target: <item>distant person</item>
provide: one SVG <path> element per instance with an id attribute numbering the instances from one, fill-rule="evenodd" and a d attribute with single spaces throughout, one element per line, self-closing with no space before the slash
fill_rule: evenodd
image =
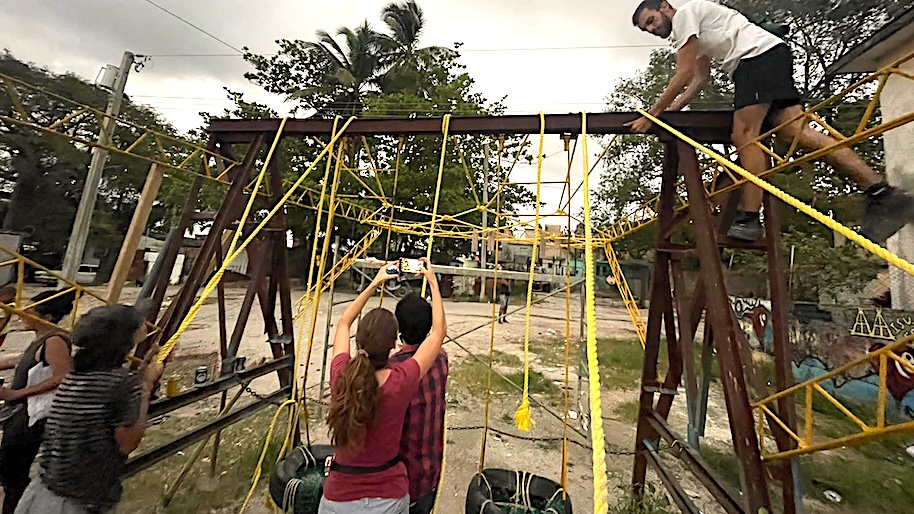
<path id="1" fill-rule="evenodd" d="M 8 418 L 2 423 L 3 435 L 0 444 L 0 478 L 4 491 L 2 514 L 13 514 L 19 501 L 30 482 L 29 474 L 31 466 L 37 455 L 44 436 L 46 419 L 30 420 L 28 409 L 28 399 L 57 389 L 73 365 L 69 338 L 56 325 L 72 311 L 75 293 L 60 294 L 56 291 L 44 291 L 31 298 L 30 302 L 39 304 L 27 309 L 23 321 L 27 330 L 34 331 L 36 336 L 22 355 L 0 362 L 0 370 L 15 369 L 12 381 L 8 387 L 0 387 L 0 399 L 5 401 L 4 409 Z M 29 371 L 40 363 L 49 366 L 51 373 L 50 378 L 29 386 Z"/>
<path id="2" fill-rule="evenodd" d="M 507 309 L 509 304 L 511 293 L 510 281 L 506 278 L 498 278 L 498 284 L 496 290 L 499 300 L 499 314 L 498 323 L 508 323 L 506 318 L 507 314 Z"/>
<path id="3" fill-rule="evenodd" d="M 815 151 L 838 142 L 831 135 L 815 130 L 805 122 L 801 97 L 794 84 L 792 54 L 785 41 L 750 21 L 737 11 L 708 0 L 690 0 L 677 9 L 664 0 L 644 0 L 635 10 L 632 21 L 641 30 L 663 38 L 671 38 L 677 51 L 676 72 L 663 93 L 648 112 L 657 117 L 667 110 L 678 111 L 700 90 L 710 75 L 711 61 L 717 61 L 732 78 L 735 88 L 732 142 L 737 148 L 740 161 L 747 171 L 757 175 L 769 169 L 771 159 L 761 148 L 751 143 L 762 133 L 763 125 L 771 128 L 790 122 L 776 134 L 789 143 L 796 138 L 800 148 Z M 840 169 L 863 190 L 867 201 L 862 230 L 864 236 L 880 244 L 914 219 L 914 197 L 907 192 L 890 186 L 849 147 L 835 150 L 823 157 L 828 163 Z M 742 210 L 727 232 L 729 237 L 749 241 L 759 240 L 764 233 L 759 214 L 762 205 L 763 190 L 747 183 L 743 189 Z M 633 132 L 644 133 L 651 127 L 651 122 L 643 117 L 627 124 Z"/>
<path id="4" fill-rule="evenodd" d="M 438 283 L 430 263 L 424 259 L 425 266 L 420 272 L 426 279 L 432 295 L 432 330 L 413 356 L 395 364 L 389 364 L 389 356 L 396 344 L 398 329 L 396 317 L 388 310 L 377 308 L 366 313 L 359 322 L 355 338 L 357 350 L 355 357 L 350 357 L 350 334 L 351 326 L 377 287 L 397 275 L 395 263 L 385 263 L 369 287 L 365 288 L 339 319 L 334 339 L 333 359 L 330 366 L 331 404 L 327 419 L 335 454 L 323 487 L 323 494 L 318 511 L 322 514 L 408 514 L 410 501 L 407 469 L 399 455 L 401 438 L 407 409 L 417 392 L 420 380 L 431 369 L 439 355 L 446 332 L 446 321 Z"/>
<path id="5" fill-rule="evenodd" d="M 425 376 L 420 380 L 418 392 L 412 399 L 407 409 L 400 444 L 400 458 L 406 465 L 409 480 L 410 514 L 428 514 L 434 509 L 441 473 L 445 442 L 444 423 L 446 404 L 446 385 L 449 371 L 447 354 L 442 350 L 438 354 Z M 433 310 L 431 305 L 418 295 L 412 293 L 403 297 L 396 305 L 395 314 L 403 346 L 390 360 L 393 366 L 414 356 L 432 331 Z"/>
<path id="6" fill-rule="evenodd" d="M 38 480 L 32 481 L 22 498 L 15 514 L 68 514 L 109 513 L 120 500 L 122 492 L 121 482 L 128 454 L 137 448 L 145 432 L 151 392 L 161 376 L 164 366 L 151 361 L 159 351 L 154 347 L 149 351 L 138 373 L 133 373 L 125 367 L 128 355 L 135 345 L 146 338 L 145 312 L 135 307 L 120 305 L 110 305 L 93 309 L 80 318 L 73 331 L 73 343 L 77 349 L 74 359 L 74 370 L 65 377 L 57 392 L 48 417 Z"/>
<path id="7" fill-rule="evenodd" d="M 12 314 L 3 309 L 0 309 L 0 347 L 2 347 L 5 342 L 6 337 L 12 330 L 10 323 L 12 319 Z M 16 287 L 12 285 L 7 285 L 0 288 L 0 302 L 9 305 L 13 305 L 16 297 Z"/>

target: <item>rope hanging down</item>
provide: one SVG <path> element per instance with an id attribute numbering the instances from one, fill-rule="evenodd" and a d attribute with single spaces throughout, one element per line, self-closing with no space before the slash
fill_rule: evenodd
<path id="1" fill-rule="evenodd" d="M 442 142 L 433 207 L 426 253 L 426 257 L 431 263 L 432 253 L 432 249 L 437 218 L 437 212 L 439 203 L 443 172 L 444 168 L 451 115 L 445 114 L 442 121 Z M 423 277 L 421 289 L 421 296 L 425 297 L 427 284 L 427 280 Z"/>
<path id="2" fill-rule="evenodd" d="M 591 416 L 590 415 L 592 447 L 593 451 L 592 460 L 594 487 L 594 514 L 604 514 L 608 512 L 608 485 L 606 465 L 606 457 L 601 398 L 601 388 L 597 347 L 597 335 L 594 288 L 595 284 L 594 275 L 593 236 L 591 217 L 587 139 L 587 113 L 582 112 L 582 154 L 584 174 L 583 183 L 583 194 L 585 241 L 585 297 L 587 328 L 586 339 L 590 404 Z"/>
<path id="3" fill-rule="evenodd" d="M 531 251 L 531 258 L 529 266 L 529 276 L 527 286 L 524 327 L 524 376 L 522 401 L 515 414 L 515 422 L 518 428 L 523 431 L 528 431 L 534 424 L 531 418 L 529 400 L 530 351 L 529 353 L 531 304 L 540 236 L 539 226 L 541 199 L 541 183 L 542 169 L 544 157 L 543 152 L 545 133 L 545 115 L 540 111 L 540 134 L 537 159 L 536 194 L 533 245 Z"/>
<path id="4" fill-rule="evenodd" d="M 664 122 L 639 108 L 638 112 L 656 124 L 714 160 L 719 164 L 731 170 L 750 182 L 759 187 L 829 228 L 871 253 L 909 274 L 914 275 L 914 265 L 890 251 L 867 239 L 858 233 L 813 208 L 739 166 L 705 146 L 695 141 Z"/>

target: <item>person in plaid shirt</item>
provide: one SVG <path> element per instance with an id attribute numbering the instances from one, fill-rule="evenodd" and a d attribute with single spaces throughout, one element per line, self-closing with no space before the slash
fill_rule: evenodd
<path id="1" fill-rule="evenodd" d="M 448 356 L 442 350 L 426 375 L 420 380 L 418 392 L 409 405 L 405 418 L 400 447 L 400 459 L 406 464 L 409 481 L 410 514 L 425 514 L 431 512 L 434 506 L 440 477 L 444 446 L 444 422 L 446 401 L 445 396 L 448 371 Z M 402 347 L 390 360 L 392 364 L 403 361 L 413 356 L 430 332 L 432 325 L 432 307 L 427 301 L 418 295 L 412 293 L 399 300 L 394 313 L 398 322 Z"/>

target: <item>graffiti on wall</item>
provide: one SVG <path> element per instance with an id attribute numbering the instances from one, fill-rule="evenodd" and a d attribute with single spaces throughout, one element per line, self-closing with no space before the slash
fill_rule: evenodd
<path id="1" fill-rule="evenodd" d="M 756 350 L 768 353 L 773 352 L 773 330 L 770 322 L 771 316 L 771 307 L 770 300 L 758 298 L 747 298 L 730 296 L 730 303 L 740 327 L 745 334 L 752 348 Z"/>
<path id="2" fill-rule="evenodd" d="M 885 309 L 795 304 L 791 313 L 789 324 L 789 338 L 795 353 L 793 368 L 795 381 L 800 382 L 816 378 L 880 348 L 900 338 L 914 334 L 914 313 Z M 773 354 L 773 333 L 770 299 L 731 297 L 730 304 L 740 326 L 753 350 Z M 874 408 L 877 401 L 879 384 L 878 361 L 848 369 L 838 377 L 820 383 L 828 392 L 844 400 L 868 408 Z M 914 371 L 890 358 L 887 373 L 887 384 L 890 395 L 886 415 L 894 421 L 914 419 Z M 896 350 L 897 356 L 914 366 L 914 344 Z"/>

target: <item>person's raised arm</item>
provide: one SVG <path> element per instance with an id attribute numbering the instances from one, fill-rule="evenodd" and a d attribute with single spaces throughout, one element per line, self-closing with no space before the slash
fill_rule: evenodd
<path id="1" fill-rule="evenodd" d="M 699 68 L 699 42 L 697 36 L 692 36 L 677 52 L 676 72 L 661 95 L 648 111 L 652 115 L 656 117 L 669 108 L 694 78 Z M 651 127 L 652 123 L 649 119 L 642 117 L 624 125 L 630 126 L 632 131 L 638 133 L 646 132 Z"/>
<path id="2" fill-rule="evenodd" d="M 138 372 L 139 390 L 125 391 L 118 391 L 122 401 L 116 407 L 115 419 L 123 420 L 124 424 L 115 427 L 114 435 L 119 451 L 124 455 L 128 455 L 138 447 L 145 434 L 147 426 L 148 411 L 152 392 L 155 388 L 164 370 L 164 365 L 154 359 L 160 349 L 156 346 L 148 352 Z"/>
<path id="3" fill-rule="evenodd" d="M 383 264 L 376 276 L 372 281 L 347 308 L 340 317 L 337 323 L 336 331 L 334 337 L 334 341 L 332 357 L 335 357 L 340 354 L 349 353 L 350 349 L 350 340 L 351 326 L 361 312 L 368 300 L 374 293 L 375 289 L 389 280 L 397 276 L 396 262 L 388 262 Z"/>
<path id="4" fill-rule="evenodd" d="M 673 102 L 667 110 L 672 111 L 681 111 L 691 100 L 705 85 L 709 79 L 711 74 L 711 65 L 710 58 L 706 56 L 699 56 L 696 69 L 692 79 L 686 87 L 685 91 Z"/>
<path id="5" fill-rule="evenodd" d="M 436 275 L 430 262 L 426 259 L 422 259 L 426 266 L 421 272 L 426 277 L 432 300 L 432 329 L 413 357 L 420 366 L 420 378 L 430 369 L 441 350 L 447 331 L 447 327 L 442 299 Z"/>

